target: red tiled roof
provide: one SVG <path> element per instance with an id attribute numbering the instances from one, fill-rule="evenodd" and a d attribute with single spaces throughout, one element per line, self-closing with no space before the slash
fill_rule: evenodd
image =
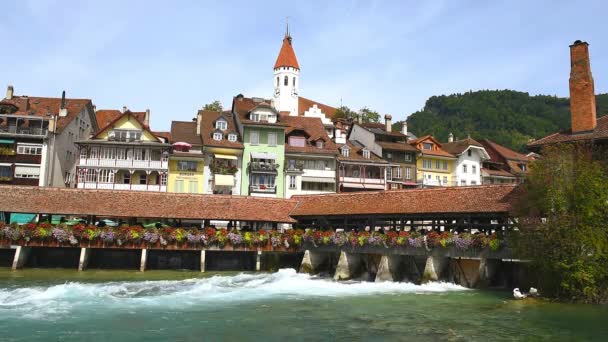
<path id="1" fill-rule="evenodd" d="M 388 164 L 388 162 L 378 156 L 370 151 L 370 158 L 363 158 L 363 147 L 350 141 L 347 141 L 347 144 L 337 144 L 336 145 L 338 149 L 338 161 L 346 161 L 367 163 Z M 350 149 L 348 157 L 343 156 L 340 148 L 345 145 L 347 145 Z"/>
<path id="2" fill-rule="evenodd" d="M 160 137 L 165 139 L 167 143 L 170 143 L 171 141 L 171 132 L 161 131 L 152 131 L 152 132 L 155 136 Z"/>
<path id="3" fill-rule="evenodd" d="M 96 133 L 91 139 L 92 140 L 97 139 L 100 134 L 104 131 L 110 126 L 112 126 L 117 122 L 124 116 L 130 116 L 134 118 L 138 122 L 141 127 L 143 131 L 147 131 L 156 138 L 157 142 L 163 142 L 150 130 L 149 126 L 145 125 L 138 117 L 141 117 L 141 112 L 131 112 L 130 110 L 126 110 L 125 112 L 114 118 L 114 120 L 104 126 L 100 126 L 98 131 Z"/>
<path id="4" fill-rule="evenodd" d="M 304 147 L 294 147 L 286 143 L 285 148 L 285 152 L 307 153 L 336 154 L 337 152 L 336 146 L 326 133 L 325 128 L 320 118 L 313 117 L 291 116 L 281 116 L 281 122 L 287 126 L 286 133 L 287 139 L 295 131 L 300 131 L 305 132 L 307 139 Z M 320 139 L 324 141 L 324 147 L 320 149 L 315 146 L 315 142 Z"/>
<path id="5" fill-rule="evenodd" d="M 391 130 L 391 132 L 387 132 L 386 129 L 386 125 L 382 123 L 373 123 L 369 122 L 367 123 L 357 124 L 374 134 L 376 135 L 380 135 L 389 136 L 395 138 L 401 138 L 405 140 L 407 140 L 407 136 L 402 134 L 400 131 L 395 131 Z"/>
<path id="6" fill-rule="evenodd" d="M 251 124 L 269 126 L 279 126 L 284 127 L 280 122 L 281 115 L 278 115 L 278 123 L 259 122 L 251 121 L 249 118 L 249 113 L 257 107 L 266 107 L 274 110 L 270 104 L 271 100 L 262 99 L 256 100 L 239 95 L 233 98 L 233 110 L 239 117 L 241 123 L 246 124 Z"/>
<path id="7" fill-rule="evenodd" d="M 4 105 L 12 105 L 16 107 L 17 111 L 11 114 L 20 115 L 31 115 L 49 118 L 53 115 L 58 115 L 60 110 L 62 98 L 35 97 L 23 96 L 14 96 L 10 100 L 5 98 L 0 103 Z M 89 105 L 91 112 L 93 111 L 92 103 L 90 99 L 77 99 L 65 98 L 65 107 L 67 110 L 67 116 L 62 117 L 58 117 L 57 126 L 56 125 L 58 134 L 65 128 Z"/>
<path id="8" fill-rule="evenodd" d="M 504 146 L 498 144 L 490 140 L 486 139 L 482 139 L 480 142 L 488 152 L 490 156 L 492 161 L 502 162 L 502 160 L 497 160 L 496 154 L 501 157 L 507 160 L 513 160 L 524 161 L 526 162 L 530 161 L 529 157 L 520 153 L 514 151 Z"/>
<path id="9" fill-rule="evenodd" d="M 226 112 L 204 111 L 198 111 L 202 115 L 201 128 L 201 133 L 204 146 L 220 147 L 242 149 L 244 148 L 241 138 L 236 126 L 233 114 L 230 111 Z M 215 126 L 215 122 L 222 116 L 227 122 L 227 130 L 221 133 L 223 134 L 222 140 L 218 141 L 213 139 L 213 133 L 216 131 Z M 237 134 L 237 142 L 230 142 L 227 135 L 231 133 Z"/>
<path id="10" fill-rule="evenodd" d="M 99 128 L 105 128 L 109 124 L 116 120 L 116 119 L 122 115 L 122 113 L 120 110 L 110 109 L 102 109 L 96 111 L 96 115 L 97 121 Z M 143 123 L 145 118 L 145 112 L 131 112 L 133 116 L 135 116 L 139 121 Z"/>
<path id="11" fill-rule="evenodd" d="M 293 196 L 299 202 L 290 214 L 295 218 L 309 216 L 354 215 L 389 214 L 426 214 L 449 213 L 508 213 L 511 209 L 511 203 L 517 187 L 513 185 L 495 185 L 489 186 L 434 188 L 400 190 L 381 192 L 368 192 L 348 193 L 308 196 Z"/>
<path id="12" fill-rule="evenodd" d="M 292 46 L 292 41 L 291 37 L 287 36 L 283 40 L 281 48 L 278 56 L 274 66 L 274 70 L 280 67 L 292 67 L 298 69 L 300 69 L 295 53 Z"/>
<path id="13" fill-rule="evenodd" d="M 425 136 L 411 140 L 408 143 L 413 146 L 415 146 L 420 153 L 424 155 L 430 155 L 435 156 L 453 158 L 457 158 L 449 152 L 443 150 L 443 145 L 432 136 L 430 135 Z M 431 140 L 436 146 L 436 150 L 426 150 L 422 149 L 422 143 L 429 140 Z"/>
<path id="14" fill-rule="evenodd" d="M 495 176 L 504 177 L 515 178 L 515 175 L 512 174 L 504 170 L 494 170 L 486 168 L 482 168 L 482 173 L 485 173 L 489 175 L 490 176 Z"/>
<path id="15" fill-rule="evenodd" d="M 396 151 L 403 151 L 416 152 L 417 150 L 416 148 L 407 143 L 403 142 L 404 143 L 394 142 L 376 141 L 377 144 L 381 146 L 383 150 Z"/>
<path id="16" fill-rule="evenodd" d="M 470 138 L 459 140 L 442 144 L 442 148 L 449 153 L 456 155 L 458 155 L 464 152 L 471 146 L 483 147 L 483 145 L 474 139 Z"/>
<path id="17" fill-rule="evenodd" d="M 201 137 L 196 134 L 196 121 L 172 121 L 171 126 L 171 136 L 172 138 L 171 143 L 180 142 L 185 142 L 194 146 L 202 146 L 202 141 Z"/>
<path id="18" fill-rule="evenodd" d="M 119 217 L 164 218 L 232 220 L 292 223 L 296 222 L 288 215 L 297 202 L 292 200 L 239 196 L 186 194 L 156 192 L 136 191 L 88 190 L 77 189 L 12 186 L 0 186 L 3 196 L 0 196 L 0 207 L 4 211 L 24 213 L 46 213 Z"/>
<path id="19" fill-rule="evenodd" d="M 568 142 L 596 140 L 604 140 L 608 139 L 608 115 L 597 118 L 597 126 L 593 131 L 574 134 L 573 135 L 570 129 L 555 133 L 545 137 L 536 140 L 527 145 L 529 148 L 538 148 L 544 145 Z"/>
<path id="20" fill-rule="evenodd" d="M 335 119 L 335 114 L 337 109 L 331 106 L 326 105 L 306 98 L 299 96 L 298 99 L 298 115 L 303 116 L 305 111 L 309 110 L 313 105 L 317 105 L 317 106 L 325 115 L 329 119 Z"/>

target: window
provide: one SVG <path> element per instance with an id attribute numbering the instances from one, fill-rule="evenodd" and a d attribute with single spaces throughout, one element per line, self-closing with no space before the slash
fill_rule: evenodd
<path id="1" fill-rule="evenodd" d="M 87 169 L 86 172 L 85 181 L 89 183 L 93 182 L 91 183 L 97 182 L 97 175 L 96 170 L 92 169 Z"/>
<path id="2" fill-rule="evenodd" d="M 250 134 L 250 144 L 254 145 L 258 145 L 259 143 L 259 132 L 257 131 L 251 131 Z"/>
<path id="3" fill-rule="evenodd" d="M 520 167 L 522 171 L 525 171 L 523 172 L 527 171 L 527 165 L 525 164 L 519 164 Z"/>
<path id="4" fill-rule="evenodd" d="M 432 167 L 432 161 L 430 160 L 423 160 L 423 168 L 427 169 L 431 169 Z"/>
<path id="5" fill-rule="evenodd" d="M 222 139 L 222 134 L 218 132 L 215 132 L 213 135 L 213 139 L 217 141 L 223 140 Z"/>
<path id="6" fill-rule="evenodd" d="M 431 143 L 423 143 L 423 149 L 426 150 L 432 150 L 433 146 L 433 144 Z"/>
<path id="7" fill-rule="evenodd" d="M 294 175 L 290 175 L 289 178 L 289 189 L 293 189 L 292 190 L 297 188 L 296 183 L 296 176 Z"/>
<path id="8" fill-rule="evenodd" d="M 466 180 L 461 180 L 460 185 L 462 186 L 466 186 Z"/>
<path id="9" fill-rule="evenodd" d="M 393 174 L 394 178 L 399 179 L 403 178 L 402 177 L 402 169 L 400 167 L 396 167 L 398 168 L 395 168 Z"/>
<path id="10" fill-rule="evenodd" d="M 147 175 L 144 173 L 140 173 L 139 178 L 139 184 L 142 185 L 146 185 L 147 183 Z"/>
<path id="11" fill-rule="evenodd" d="M 296 83 L 296 78 L 294 75 L 293 80 L 293 86 L 295 89 Z"/>
<path id="12" fill-rule="evenodd" d="M 119 160 L 126 160 L 127 154 L 127 150 L 123 148 L 119 148 L 118 150 L 117 148 L 116 158 Z"/>
<path id="13" fill-rule="evenodd" d="M 167 172 L 163 172 L 160 174 L 161 180 L 161 181 L 160 185 L 162 186 L 166 186 L 167 184 L 167 179 L 168 175 Z"/>
<path id="14" fill-rule="evenodd" d="M 448 170 L 448 163 L 447 161 L 443 161 L 442 169 L 444 170 Z"/>
<path id="15" fill-rule="evenodd" d="M 290 136 L 288 140 L 289 145 L 295 147 L 305 147 L 305 139 L 304 137 L 296 136 Z"/>
<path id="16" fill-rule="evenodd" d="M 184 191 L 184 181 L 182 180 L 176 180 L 175 183 L 175 192 L 179 193 L 183 193 Z"/>
<path id="17" fill-rule="evenodd" d="M 435 167 L 436 169 L 440 169 L 441 167 L 441 163 L 438 159 L 435 163 Z"/>
<path id="18" fill-rule="evenodd" d="M 268 135 L 268 145 L 271 146 L 276 146 L 277 144 L 277 136 L 275 132 L 269 132 Z"/>
<path id="19" fill-rule="evenodd" d="M 114 130 L 109 132 L 108 135 L 108 140 L 129 141 L 134 141 L 141 140 L 141 138 L 142 132 L 137 130 L 132 130 L 116 129 Z"/>
<path id="20" fill-rule="evenodd" d="M 472 180 L 471 183 L 471 185 L 477 185 L 477 182 L 474 180 Z"/>
<path id="21" fill-rule="evenodd" d="M 189 193 L 198 193 L 198 182 L 195 180 L 191 180 L 189 183 Z"/>
<path id="22" fill-rule="evenodd" d="M 365 148 L 362 152 L 364 158 L 369 159 L 370 157 L 370 151 L 366 149 Z"/>
<path id="23" fill-rule="evenodd" d="M 407 162 L 411 162 L 412 160 L 412 154 L 410 153 L 405 153 L 405 161 Z"/>
<path id="24" fill-rule="evenodd" d="M 222 130 L 223 131 L 227 129 L 227 122 L 225 120 L 221 119 L 216 122 L 216 129 Z"/>
<path id="25" fill-rule="evenodd" d="M 322 140 L 318 140 L 317 142 L 316 140 L 316 146 L 318 149 L 322 149 L 324 146 L 324 142 Z"/>
<path id="26" fill-rule="evenodd" d="M 250 116 L 250 120 L 255 122 L 259 122 L 260 120 L 260 115 L 256 113 L 251 113 Z"/>
<path id="27" fill-rule="evenodd" d="M 411 167 L 406 167 L 405 170 L 405 179 L 411 179 Z"/>
<path id="28" fill-rule="evenodd" d="M 101 183 L 114 183 L 114 173 L 110 170 L 106 169 L 102 169 L 99 171 L 98 178 L 98 182 Z"/>
<path id="29" fill-rule="evenodd" d="M 237 135 L 232 133 L 228 135 L 228 140 L 231 142 L 236 142 L 237 140 Z"/>
<path id="30" fill-rule="evenodd" d="M 465 163 L 462 168 L 463 168 L 463 173 L 467 173 L 467 166 Z"/>
<path id="31" fill-rule="evenodd" d="M 84 183 L 85 181 L 85 174 L 84 170 L 78 170 L 77 177 L 78 175 L 77 182 L 80 183 Z"/>
<path id="32" fill-rule="evenodd" d="M 441 179 L 439 175 L 437 175 L 436 178 L 437 183 L 440 184 L 441 184 Z"/>
<path id="33" fill-rule="evenodd" d="M 127 171 L 123 175 L 123 184 L 130 184 L 131 180 L 131 173 Z"/>
<path id="34" fill-rule="evenodd" d="M 41 155 L 42 153 L 42 145 L 36 144 L 24 144 L 18 143 L 17 148 L 17 154 L 32 155 Z"/>
<path id="35" fill-rule="evenodd" d="M 388 152 L 386 154 L 386 158 L 388 159 L 392 159 L 392 153 Z"/>
<path id="36" fill-rule="evenodd" d="M 278 89 L 280 82 L 280 80 L 278 76 L 277 75 L 276 82 L 276 86 Z"/>
<path id="37" fill-rule="evenodd" d="M 288 86 L 288 76 L 285 76 L 284 79 L 284 86 Z"/>
<path id="38" fill-rule="evenodd" d="M 136 148 L 138 149 L 134 149 L 133 152 L 134 160 L 147 160 L 146 155 L 146 150 L 144 149 Z"/>
<path id="39" fill-rule="evenodd" d="M 87 157 L 87 152 L 86 148 L 82 148 L 80 151 L 80 158 L 82 159 L 86 159 Z"/>
<path id="40" fill-rule="evenodd" d="M 344 157 L 349 157 L 349 148 L 345 147 L 341 149 L 341 152 Z"/>
<path id="41" fill-rule="evenodd" d="M 469 157 L 472 156 L 472 152 L 470 148 L 467 152 L 467 153 Z"/>
<path id="42" fill-rule="evenodd" d="M 477 169 L 476 165 L 472 165 L 472 174 L 476 174 L 477 173 Z"/>
<path id="43" fill-rule="evenodd" d="M 10 166 L 6 166 L 2 165 L 4 166 L 0 166 L 0 178 L 12 178 L 13 174 L 12 169 Z"/>
<path id="44" fill-rule="evenodd" d="M 189 161 L 179 160 L 178 159 L 177 164 L 178 171 L 196 171 L 197 169 L 197 162 L 195 161 Z"/>
<path id="45" fill-rule="evenodd" d="M 443 184 L 446 185 L 448 184 L 448 178 L 447 176 L 443 176 Z"/>

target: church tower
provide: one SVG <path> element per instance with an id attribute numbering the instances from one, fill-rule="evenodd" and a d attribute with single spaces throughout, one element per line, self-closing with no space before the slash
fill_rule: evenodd
<path id="1" fill-rule="evenodd" d="M 298 116 L 298 91 L 300 79 L 299 78 L 300 69 L 292 44 L 292 38 L 289 32 L 289 26 L 287 25 L 286 33 L 277 59 L 274 66 L 274 100 L 275 108 L 280 112 L 286 111 L 292 116 Z"/>

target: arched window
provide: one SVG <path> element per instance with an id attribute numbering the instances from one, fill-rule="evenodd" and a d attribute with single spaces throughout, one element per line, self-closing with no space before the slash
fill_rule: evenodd
<path id="1" fill-rule="evenodd" d="M 278 89 L 279 85 L 280 80 L 278 76 L 277 75 L 276 82 L 276 86 Z"/>
<path id="2" fill-rule="evenodd" d="M 284 79 L 284 86 L 288 86 L 288 76 L 285 76 Z"/>
<path id="3" fill-rule="evenodd" d="M 293 86 L 295 89 L 296 85 L 296 78 L 294 75 L 293 80 Z"/>

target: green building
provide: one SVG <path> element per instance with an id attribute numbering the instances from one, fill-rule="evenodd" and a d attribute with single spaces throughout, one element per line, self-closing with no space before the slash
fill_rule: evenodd
<path id="1" fill-rule="evenodd" d="M 259 98 L 246 98 L 242 95 L 237 95 L 233 100 L 232 109 L 239 131 L 242 132 L 244 149 L 242 159 L 241 186 L 241 195 L 284 198 L 285 194 L 284 179 L 284 160 L 285 126 L 280 123 L 280 114 L 271 106 L 270 101 Z"/>

